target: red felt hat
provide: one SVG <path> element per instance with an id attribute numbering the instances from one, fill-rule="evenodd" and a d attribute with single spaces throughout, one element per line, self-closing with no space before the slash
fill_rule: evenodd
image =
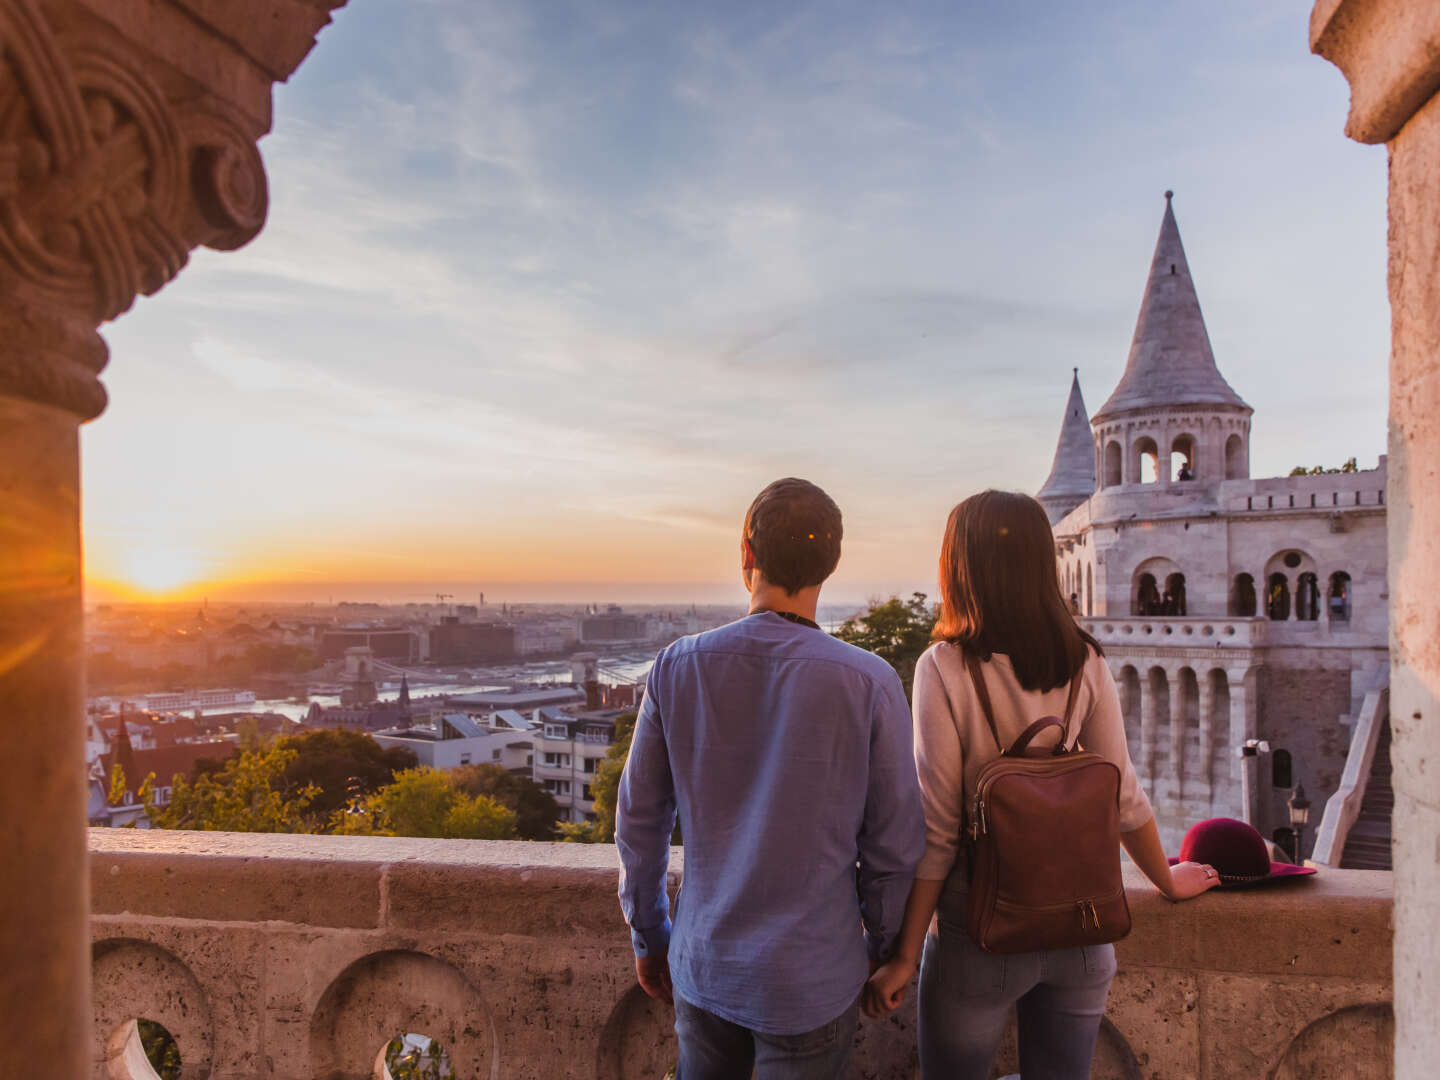
<path id="1" fill-rule="evenodd" d="M 1218 872 L 1221 888 L 1259 884 L 1283 878 L 1315 874 L 1314 868 L 1271 861 L 1268 847 L 1259 832 L 1246 822 L 1228 818 L 1213 818 L 1195 824 L 1187 832 L 1182 842 L 1179 857 L 1169 859 L 1170 864 L 1189 861 L 1210 865 Z"/>

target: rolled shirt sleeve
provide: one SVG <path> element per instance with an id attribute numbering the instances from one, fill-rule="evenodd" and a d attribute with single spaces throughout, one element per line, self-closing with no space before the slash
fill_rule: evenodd
<path id="1" fill-rule="evenodd" d="M 652 674 L 636 720 L 630 749 L 617 792 L 615 839 L 621 862 L 619 896 L 622 912 L 630 928 L 636 956 L 664 955 L 668 950 L 671 928 L 666 884 L 671 836 L 676 822 L 675 791 L 655 687 L 659 681 Z"/>
<path id="2" fill-rule="evenodd" d="M 876 686 L 870 746 L 869 779 L 862 826 L 857 838 L 859 864 L 857 880 L 862 918 L 872 961 L 888 960 L 899 931 L 915 868 L 925 849 L 925 823 L 916 776 L 909 711 L 899 679 L 893 675 Z"/>

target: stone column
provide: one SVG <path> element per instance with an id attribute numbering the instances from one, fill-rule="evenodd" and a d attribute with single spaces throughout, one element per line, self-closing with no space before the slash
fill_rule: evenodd
<path id="1" fill-rule="evenodd" d="M 1200 774 L 1203 779 L 1207 795 L 1213 802 L 1213 786 L 1214 782 L 1213 765 L 1214 739 L 1214 690 L 1209 671 L 1197 669 L 1199 724 L 1199 737 L 1198 752 L 1200 759 Z"/>
<path id="2" fill-rule="evenodd" d="M 76 1079 L 93 1073 L 90 1017 L 80 497 L 78 424 L 101 413 L 106 397 L 97 377 L 107 359 L 98 328 L 174 278 L 197 244 L 230 251 L 257 235 L 267 208 L 266 179 L 255 142 L 269 127 L 271 85 L 299 65 L 338 0 L 266 0 L 263 19 L 237 7 L 147 0 L 0 0 L 0 221 L 0 712 L 7 766 L 0 792 L 0 948 L 7 974 L 0 982 L 0 1012 L 14 1036 L 0 1041 L 0 1077 L 43 1075 Z"/>
<path id="3" fill-rule="evenodd" d="M 1156 742 L 1159 703 L 1147 671 L 1139 674 L 1139 681 L 1141 705 L 1141 746 L 1140 775 L 1146 786 L 1152 788 L 1154 783 Z"/>
<path id="4" fill-rule="evenodd" d="M 1186 705 L 1183 679 L 1178 669 L 1171 674 L 1169 682 L 1169 723 L 1170 737 L 1169 758 L 1167 763 L 1169 775 L 1173 784 L 1176 798 L 1181 794 L 1185 749 Z"/>
<path id="5" fill-rule="evenodd" d="M 85 1076 L 89 1060 L 88 873 L 86 847 L 78 425 L 104 408 L 104 393 L 95 377 L 105 361 L 105 348 L 91 326 L 37 312 L 7 297 L 0 305 L 0 723 L 4 724 L 7 778 L 0 786 L 0 827 L 6 836 L 0 867 L 8 886 L 0 891 L 0 952 L 9 973 L 0 983 L 0 1012 L 24 1036 L 0 1041 L 0 1076 L 24 1076 L 34 1070 L 36 1048 L 43 1048 L 48 1076 Z"/>
<path id="6" fill-rule="evenodd" d="M 1241 757 L 1240 750 L 1247 740 L 1255 737 L 1256 730 L 1255 673 L 1253 668 L 1240 673 L 1228 672 L 1230 697 L 1229 740 L 1236 755 L 1232 762 L 1232 777 L 1241 793 L 1245 819 L 1253 822 L 1254 806 L 1254 792 L 1251 785 L 1252 770 L 1246 768 L 1246 761 L 1254 763 L 1255 759 Z"/>
<path id="7" fill-rule="evenodd" d="M 1389 145 L 1389 291 L 1392 313 L 1389 456 L 1387 481 L 1394 811 L 1394 972 L 1397 1078 L 1429 1077 L 1440 1054 L 1440 1030 L 1433 1021 L 1440 1009 L 1440 861 L 1440 623 L 1440 475 L 1440 274 L 1440 117 L 1440 7 L 1427 0 L 1319 0 L 1311 14 L 1311 48 L 1340 67 L 1351 85 L 1351 108 L 1345 132 L 1357 141 Z"/>

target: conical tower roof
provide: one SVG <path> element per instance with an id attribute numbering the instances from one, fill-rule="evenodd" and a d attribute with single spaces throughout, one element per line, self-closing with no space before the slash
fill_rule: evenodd
<path id="1" fill-rule="evenodd" d="M 1165 210 L 1125 370 L 1117 387 L 1096 415 L 1097 420 L 1129 410 L 1167 406 L 1224 405 L 1249 408 L 1218 371 L 1171 204 L 1173 193 L 1167 190 Z"/>
<path id="2" fill-rule="evenodd" d="M 1074 373 L 1050 474 L 1036 496 L 1049 513 L 1053 524 L 1094 492 L 1096 485 L 1094 441 L 1078 378 L 1078 367 Z"/>

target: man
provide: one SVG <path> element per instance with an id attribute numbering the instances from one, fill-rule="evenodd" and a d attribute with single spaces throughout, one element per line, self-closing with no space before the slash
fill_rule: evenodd
<path id="1" fill-rule="evenodd" d="M 815 621 L 820 587 L 838 565 L 842 527 L 840 509 L 819 487 L 794 478 L 775 481 L 756 497 L 745 517 L 741 543 L 742 578 L 750 595 L 749 616 L 716 630 L 679 640 L 659 653 L 648 679 L 617 801 L 616 839 L 622 862 L 620 905 L 632 929 L 638 981 L 648 994 L 675 1004 L 680 1080 L 728 1080 L 758 1074 L 759 1080 L 819 1080 L 843 1075 L 857 1024 L 857 998 L 870 971 L 888 955 L 924 843 L 924 825 L 913 759 L 909 710 L 899 678 L 883 660 L 823 633 Z M 665 885 L 670 839 L 678 816 L 684 843 L 684 880 L 672 931 Z"/>

